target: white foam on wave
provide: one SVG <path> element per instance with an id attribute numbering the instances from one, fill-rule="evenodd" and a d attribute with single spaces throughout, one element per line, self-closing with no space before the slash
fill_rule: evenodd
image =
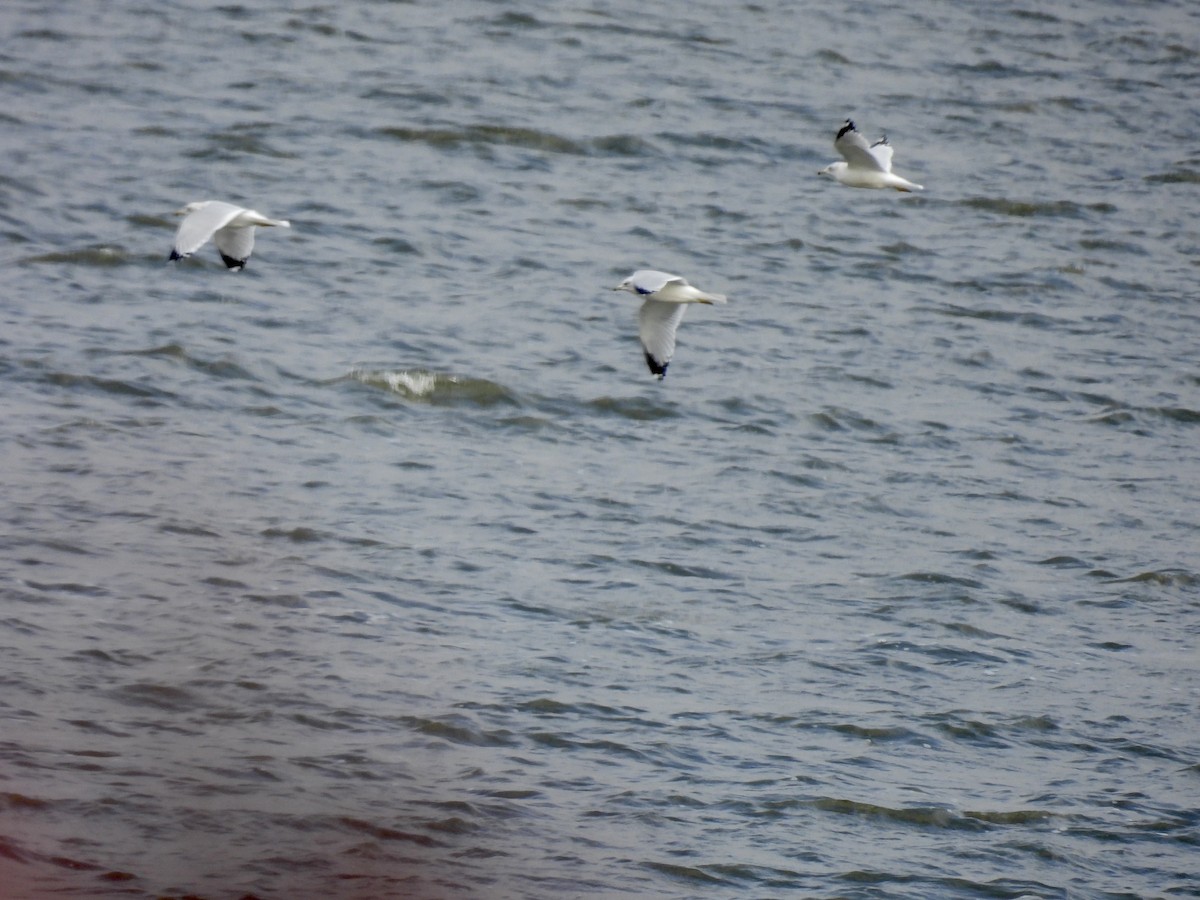
<path id="1" fill-rule="evenodd" d="M 386 386 L 390 391 L 415 398 L 424 398 L 432 394 L 440 383 L 456 383 L 458 379 L 422 370 L 392 370 L 384 371 L 356 369 L 350 373 L 353 378 L 365 384 Z"/>
<path id="2" fill-rule="evenodd" d="M 408 393 L 419 397 L 426 396 L 434 391 L 438 378 L 434 373 L 415 371 L 417 372 L 398 371 L 394 372 L 383 373 L 386 382 L 391 390 Z"/>

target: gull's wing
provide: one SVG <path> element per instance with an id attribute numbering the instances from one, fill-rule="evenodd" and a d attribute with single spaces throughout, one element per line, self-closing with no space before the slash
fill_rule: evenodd
<path id="1" fill-rule="evenodd" d="M 656 300 L 678 303 L 688 303 L 695 302 L 707 304 L 723 304 L 727 302 L 725 295 L 702 291 L 696 288 L 681 277 L 668 276 L 669 280 L 665 281 L 661 288 L 652 295 Z"/>
<path id="2" fill-rule="evenodd" d="M 638 270 L 631 275 L 629 279 L 639 294 L 652 294 L 657 292 L 667 285 L 673 282 L 686 285 L 686 281 L 678 276 L 655 270 Z"/>
<path id="3" fill-rule="evenodd" d="M 845 159 L 849 166 L 863 168 L 870 170 L 886 171 L 872 151 L 866 140 L 856 129 L 852 120 L 847 120 L 838 132 L 834 142 L 835 148 Z"/>
<path id="4" fill-rule="evenodd" d="M 242 208 L 219 201 L 212 201 L 186 215 L 180 224 L 176 234 L 171 258 L 175 259 L 190 256 L 212 237 L 215 233 L 242 212 Z"/>
<path id="5" fill-rule="evenodd" d="M 687 309 L 686 304 L 651 300 L 646 300 L 641 307 L 638 316 L 640 338 L 646 360 L 651 372 L 661 378 L 665 376 L 667 367 L 674 352 L 676 340 L 676 331 Z"/>
<path id="6" fill-rule="evenodd" d="M 880 140 L 870 146 L 869 151 L 877 161 L 883 172 L 891 172 L 891 164 L 893 149 L 885 134 Z"/>
<path id="7" fill-rule="evenodd" d="M 223 260 L 227 267 L 239 271 L 243 269 L 253 249 L 255 234 L 255 226 L 244 226 L 240 227 L 223 227 L 215 233 L 214 242 Z"/>

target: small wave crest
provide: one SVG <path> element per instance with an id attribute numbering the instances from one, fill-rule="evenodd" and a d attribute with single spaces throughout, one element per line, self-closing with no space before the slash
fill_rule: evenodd
<path id="1" fill-rule="evenodd" d="M 576 139 L 547 131 L 507 125 L 472 125 L 459 128 L 419 128 L 390 126 L 377 129 L 376 134 L 382 137 L 408 143 L 422 143 L 440 149 L 457 149 L 464 146 L 480 149 L 492 146 L 511 147 L 545 153 L 578 156 L 658 156 L 661 152 L 650 142 L 634 135 L 619 133 Z"/>
<path id="2" fill-rule="evenodd" d="M 978 210 L 1007 216 L 1024 217 L 1079 218 L 1085 217 L 1090 213 L 1100 213 L 1105 214 L 1115 212 L 1116 208 L 1110 203 L 1083 204 L 1068 200 L 1038 200 L 1020 201 L 996 197 L 975 197 L 961 201 L 964 206 Z"/>
<path id="3" fill-rule="evenodd" d="M 30 265 L 41 264 L 71 264 L 100 267 L 110 267 L 123 265 L 132 262 L 132 257 L 122 249 L 106 245 L 98 245 L 84 248 L 61 251 L 55 251 L 27 256 L 18 261 L 22 264 Z"/>
<path id="4" fill-rule="evenodd" d="M 504 386 L 484 379 L 477 379 L 419 369 L 377 370 L 359 368 L 351 371 L 349 378 L 367 386 L 385 390 L 406 399 L 438 404 L 471 403 L 482 406 L 490 406 L 499 404 L 518 405 L 516 397 Z"/>

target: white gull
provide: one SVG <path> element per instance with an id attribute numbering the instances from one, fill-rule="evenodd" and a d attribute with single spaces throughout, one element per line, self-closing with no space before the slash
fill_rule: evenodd
<path id="1" fill-rule="evenodd" d="M 255 227 L 291 227 L 288 221 L 271 219 L 256 211 L 220 201 L 209 200 L 189 203 L 175 213 L 184 217 L 178 228 L 169 260 L 176 260 L 190 256 L 212 238 L 226 266 L 237 272 L 245 267 L 253 249 Z"/>
<path id="2" fill-rule="evenodd" d="M 728 301 L 724 295 L 702 291 L 692 286 L 682 277 L 654 270 L 637 270 L 612 289 L 626 291 L 645 298 L 638 315 L 639 334 L 646 362 L 651 372 L 661 380 L 665 377 L 667 369 L 674 352 L 676 332 L 689 304 L 723 304 Z"/>
<path id="3" fill-rule="evenodd" d="M 867 140 L 856 129 L 852 120 L 847 119 L 836 135 L 834 145 L 845 161 L 835 161 L 819 171 L 817 175 L 825 175 L 846 186 L 864 188 L 889 188 L 904 192 L 923 190 L 923 186 L 904 179 L 890 171 L 893 149 L 885 135 L 874 144 L 868 145 Z"/>

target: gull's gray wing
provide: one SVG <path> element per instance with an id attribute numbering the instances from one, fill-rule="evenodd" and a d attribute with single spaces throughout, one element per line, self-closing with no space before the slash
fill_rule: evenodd
<path id="1" fill-rule="evenodd" d="M 847 120 L 838 132 L 834 142 L 835 148 L 844 158 L 849 166 L 879 171 L 886 171 L 872 151 L 865 138 L 856 129 L 852 120 Z"/>
<path id="2" fill-rule="evenodd" d="M 219 201 L 210 201 L 203 206 L 186 215 L 180 224 L 175 237 L 171 258 L 176 259 L 189 256 L 197 250 L 222 228 L 242 211 L 240 207 Z"/>
<path id="3" fill-rule="evenodd" d="M 893 150 L 885 134 L 881 139 L 870 146 L 869 151 L 876 160 L 880 168 L 885 172 L 890 172 Z"/>
<path id="4" fill-rule="evenodd" d="M 651 372 L 661 378 L 665 377 L 667 367 L 674 353 L 676 341 L 676 331 L 687 309 L 687 304 L 648 300 L 641 306 L 638 317 L 640 338 L 646 360 Z"/>
<path id="5" fill-rule="evenodd" d="M 629 279 L 633 284 L 639 294 L 643 295 L 656 293 L 668 284 L 673 282 L 686 283 L 678 276 L 655 270 L 637 270 Z"/>

